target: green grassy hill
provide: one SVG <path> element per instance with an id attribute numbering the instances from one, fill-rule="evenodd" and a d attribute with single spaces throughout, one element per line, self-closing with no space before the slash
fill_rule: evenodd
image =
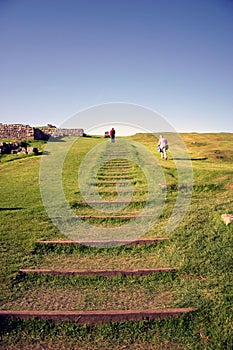
<path id="1" fill-rule="evenodd" d="M 78 309 L 82 310 L 179 307 L 194 307 L 199 308 L 195 313 L 168 320 L 118 323 L 110 323 L 100 326 L 82 326 L 70 323 L 54 323 L 50 321 L 15 321 L 3 322 L 0 349 L 166 349 L 233 349 L 233 307 L 232 242 L 233 224 L 226 226 L 221 219 L 222 213 L 233 213 L 233 134 L 228 133 L 210 134 L 185 133 L 181 135 L 190 156 L 194 183 L 179 183 L 177 168 L 177 164 L 183 164 L 184 159 L 173 159 L 171 145 L 168 154 L 168 161 L 161 160 L 157 149 L 156 140 L 152 134 L 137 134 L 127 139 L 146 147 L 154 156 L 164 176 L 161 186 L 166 185 L 164 206 L 159 218 L 143 236 L 148 237 L 166 237 L 170 240 L 148 246 L 131 248 L 123 246 L 114 248 L 76 247 L 43 247 L 36 242 L 39 240 L 68 239 L 55 225 L 45 210 L 40 191 L 40 163 L 42 157 L 52 157 L 44 143 L 33 143 L 44 155 L 34 156 L 3 155 L 0 159 L 1 202 L 0 207 L 1 247 L 1 310 L 46 309 Z M 108 141 L 98 137 L 78 138 L 70 147 L 65 159 L 62 171 L 62 183 L 67 202 L 77 215 L 87 215 L 99 214 L 98 210 L 79 204 L 83 199 L 78 187 L 78 169 L 86 154 L 96 146 Z M 161 267 L 170 267 L 175 266 L 179 268 L 178 272 L 137 278 L 133 277 L 116 277 L 109 279 L 101 277 L 26 276 L 17 272 L 23 268 L 86 268 L 107 269 L 123 267 L 138 268 Z M 123 214 L 133 213 L 137 215 L 144 206 L 145 196 L 141 191 L 147 185 L 145 175 L 140 168 L 131 162 L 135 178 L 133 185 L 136 190 L 132 198 L 132 203 L 121 210 Z M 167 232 L 167 226 L 178 196 L 182 191 L 184 200 L 193 185 L 189 207 L 183 219 L 173 231 Z M 109 191 L 109 186 L 99 184 L 104 200 L 112 200 L 117 197 L 115 191 Z M 99 227 L 111 227 L 120 223 L 116 220 L 96 220 L 91 223 Z M 56 143 L 57 149 L 70 140 L 66 138 Z"/>

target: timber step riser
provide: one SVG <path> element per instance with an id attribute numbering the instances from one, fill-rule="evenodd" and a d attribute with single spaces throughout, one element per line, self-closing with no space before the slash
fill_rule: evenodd
<path id="1" fill-rule="evenodd" d="M 121 179 L 110 179 L 114 181 L 98 181 L 94 183 L 90 183 L 90 185 L 93 189 L 94 186 L 98 186 L 99 188 L 108 187 L 112 187 L 112 185 L 116 186 L 117 185 L 121 185 L 121 187 L 130 187 L 128 186 L 132 183 L 132 179 L 128 178 L 123 178 Z"/>
<path id="2" fill-rule="evenodd" d="M 147 276 L 152 274 L 176 271 L 179 269 L 177 268 L 159 268 L 155 269 L 146 269 L 124 270 L 59 270 L 37 269 L 20 269 L 19 272 L 26 274 L 50 275 L 55 275 L 80 276 L 95 276 L 110 277 L 108 278 L 119 276 L 133 276 L 138 277 Z"/>
<path id="3" fill-rule="evenodd" d="M 134 175 L 137 175 L 128 170 L 124 172 L 120 168 L 117 174 L 115 173 L 117 172 L 111 172 L 107 174 L 97 174 L 95 178 L 96 179 L 100 179 L 98 180 L 103 181 L 105 179 L 107 180 L 112 178 L 113 180 L 116 179 L 134 179 L 136 182 L 138 178 Z"/>
<path id="4" fill-rule="evenodd" d="M 134 219 L 139 219 L 153 217 L 150 215 L 120 215 L 116 216 L 108 215 L 84 215 L 80 216 L 59 216 L 55 218 L 58 219 L 75 219 L 79 220 L 94 219 L 107 219 L 114 220 L 119 219 L 123 220 Z"/>
<path id="5" fill-rule="evenodd" d="M 139 246 L 148 245 L 156 243 L 163 241 L 167 241 L 169 239 L 167 238 L 157 238 L 153 239 L 146 239 L 132 240 L 134 241 L 127 240 L 103 241 L 37 241 L 37 243 L 44 245 L 75 245 L 79 245 L 100 246 L 112 247 L 121 245 L 132 246 Z"/>
<path id="6" fill-rule="evenodd" d="M 85 201 L 79 202 L 74 203 L 77 205 L 90 205 L 88 206 L 95 205 L 121 205 L 126 204 L 124 205 L 137 204 L 144 204 L 148 202 L 144 200 L 145 201 L 127 201 L 129 202 L 123 201 L 104 201 L 97 201 L 83 202 Z"/>
<path id="7" fill-rule="evenodd" d="M 193 308 L 170 308 L 172 309 L 150 310 L 131 310 L 89 311 L 26 311 L 14 311 L 8 310 L 0 311 L 0 320 L 14 318 L 23 320 L 27 319 L 28 320 L 36 319 L 47 320 L 51 320 L 57 322 L 62 322 L 67 321 L 72 322 L 76 322 L 80 324 L 102 324 L 108 322 L 125 322 L 129 321 L 150 320 L 154 320 L 165 319 L 171 317 L 175 318 L 183 314 L 195 311 L 197 310 Z"/>

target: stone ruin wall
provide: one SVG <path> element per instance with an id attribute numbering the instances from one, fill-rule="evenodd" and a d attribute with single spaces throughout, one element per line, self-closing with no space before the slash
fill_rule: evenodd
<path id="1" fill-rule="evenodd" d="M 53 126 L 50 126 L 46 127 L 42 127 L 36 130 L 36 133 L 41 132 L 48 136 L 49 137 L 51 136 L 56 138 L 60 137 L 71 136 L 84 136 L 84 130 L 82 129 L 71 129 L 61 128 L 57 128 Z"/>
<path id="2" fill-rule="evenodd" d="M 48 140 L 51 136 L 55 138 L 67 136 L 84 136 L 84 129 L 60 129 L 55 127 L 50 124 L 46 127 L 35 128 L 28 125 L 20 124 L 4 124 L 0 123 L 0 139 L 4 139 L 25 140 Z"/>
<path id="3" fill-rule="evenodd" d="M 73 136 L 84 136 L 84 130 L 82 129 L 65 129 L 56 128 L 51 135 L 54 137 L 58 137 Z"/>
<path id="4" fill-rule="evenodd" d="M 4 124 L 0 123 L 0 139 L 7 139 L 22 140 L 24 139 L 31 140 L 29 139 L 34 140 L 34 128 L 29 126 L 30 125 L 16 124 Z"/>

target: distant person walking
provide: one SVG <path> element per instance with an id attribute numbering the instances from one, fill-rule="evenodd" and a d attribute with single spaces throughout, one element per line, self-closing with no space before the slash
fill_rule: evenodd
<path id="1" fill-rule="evenodd" d="M 168 148 L 168 140 L 161 135 L 160 136 L 158 146 L 159 150 L 161 154 L 161 159 L 166 159 L 167 161 L 167 152 L 166 152 Z"/>
<path id="2" fill-rule="evenodd" d="M 115 130 L 113 127 L 110 131 L 110 136 L 111 142 L 115 142 Z"/>

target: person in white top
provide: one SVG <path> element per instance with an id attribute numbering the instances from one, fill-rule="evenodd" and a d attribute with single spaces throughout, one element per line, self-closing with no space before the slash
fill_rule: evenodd
<path id="1" fill-rule="evenodd" d="M 167 152 L 166 152 L 168 148 L 168 140 L 164 137 L 162 136 L 164 135 L 160 135 L 159 141 L 158 145 L 160 153 L 161 153 L 161 158 L 163 159 L 167 159 L 165 160 L 169 159 L 167 157 Z"/>

